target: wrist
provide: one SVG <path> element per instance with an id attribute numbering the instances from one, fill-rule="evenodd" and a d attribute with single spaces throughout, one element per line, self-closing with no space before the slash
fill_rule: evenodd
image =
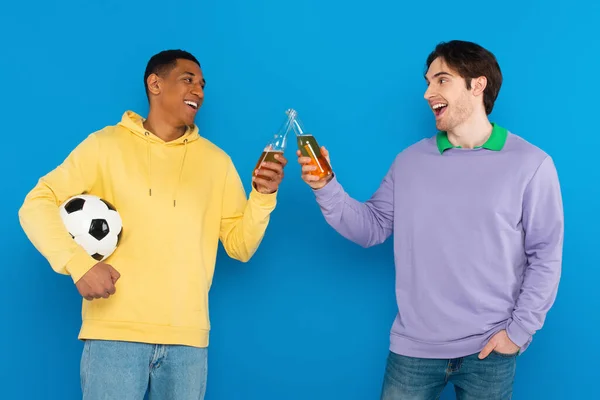
<path id="1" fill-rule="evenodd" d="M 508 337 L 510 341 L 520 348 L 524 346 L 531 338 L 531 335 L 514 320 L 512 318 L 508 323 L 506 328 L 506 332 Z"/>
<path id="2" fill-rule="evenodd" d="M 327 177 L 325 181 L 322 185 L 317 187 L 311 186 L 311 188 L 315 191 L 317 191 L 324 188 L 325 187 L 333 180 L 334 176 L 333 172 L 332 174 Z"/>

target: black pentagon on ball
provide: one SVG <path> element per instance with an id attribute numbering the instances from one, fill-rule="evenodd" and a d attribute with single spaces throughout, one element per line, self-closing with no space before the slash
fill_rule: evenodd
<path id="1" fill-rule="evenodd" d="M 101 240 L 108 235 L 109 231 L 109 227 L 107 221 L 103 219 L 93 219 L 90 225 L 89 234 L 98 240 Z"/>
<path id="2" fill-rule="evenodd" d="M 98 261 L 101 261 L 104 256 L 98 253 L 96 253 L 92 255 L 92 259 L 93 258 Z"/>
<path id="3" fill-rule="evenodd" d="M 81 198 L 75 198 L 71 200 L 64 207 L 67 213 L 70 214 L 74 212 L 82 210 L 85 202 L 85 199 Z"/>

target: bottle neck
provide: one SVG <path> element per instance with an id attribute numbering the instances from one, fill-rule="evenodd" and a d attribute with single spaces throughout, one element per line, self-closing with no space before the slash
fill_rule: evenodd
<path id="1" fill-rule="evenodd" d="M 292 127 L 296 135 L 297 136 L 301 136 L 310 135 L 310 133 L 305 130 L 303 125 L 300 120 L 296 117 L 293 121 L 292 123 Z"/>

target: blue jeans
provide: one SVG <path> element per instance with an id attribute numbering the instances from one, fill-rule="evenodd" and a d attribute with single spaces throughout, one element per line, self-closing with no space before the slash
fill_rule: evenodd
<path id="1" fill-rule="evenodd" d="M 83 400 L 144 400 L 147 391 L 149 400 L 203 400 L 205 393 L 207 374 L 207 349 L 184 346 L 158 345 L 112 341 L 86 340 L 81 360 L 81 381 Z"/>
<path id="2" fill-rule="evenodd" d="M 448 381 L 454 385 L 457 400 L 509 400 L 512 396 L 513 384 L 516 368 L 516 355 L 506 355 L 493 352 L 485 359 L 480 360 L 477 354 L 455 359 L 427 359 L 406 357 L 390 352 L 388 357 L 381 396 L 381 400 L 438 400 Z"/>

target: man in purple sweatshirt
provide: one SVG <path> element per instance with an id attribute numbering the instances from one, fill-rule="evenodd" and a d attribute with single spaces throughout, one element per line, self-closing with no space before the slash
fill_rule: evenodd
<path id="1" fill-rule="evenodd" d="M 336 175 L 326 181 L 311 174 L 310 159 L 298 155 L 303 180 L 314 189 L 314 195 L 327 222 L 344 237 L 364 247 L 381 244 L 393 233 L 398 313 L 391 328 L 390 347 L 381 396 L 385 400 L 407 399 L 416 400 L 437 399 L 449 381 L 454 385 L 458 399 L 504 400 L 512 397 L 517 355 L 527 348 L 535 332 L 540 329 L 556 296 L 561 270 L 564 225 L 561 193 L 556 169 L 551 157 L 519 136 L 488 120 L 502 83 L 502 74 L 494 55 L 477 44 L 460 40 L 439 44 L 427 59 L 425 100 L 435 115 L 437 134 L 416 143 L 398 154 L 376 192 L 364 203 L 351 198 L 344 190 Z"/>

